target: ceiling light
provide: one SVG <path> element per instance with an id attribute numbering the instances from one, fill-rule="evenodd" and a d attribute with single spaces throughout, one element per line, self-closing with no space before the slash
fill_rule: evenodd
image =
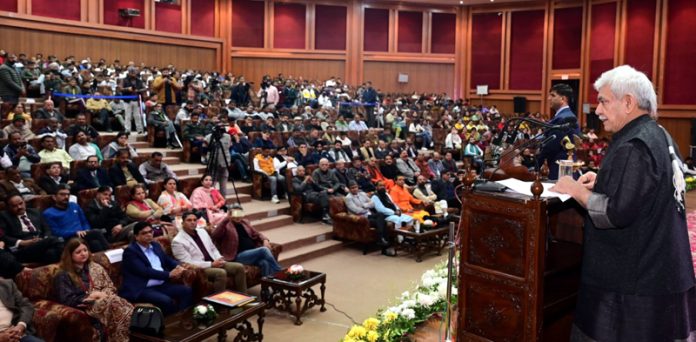
<path id="1" fill-rule="evenodd" d="M 458 2 L 460 3 L 458 4 L 462 5 L 464 3 L 463 0 Z"/>

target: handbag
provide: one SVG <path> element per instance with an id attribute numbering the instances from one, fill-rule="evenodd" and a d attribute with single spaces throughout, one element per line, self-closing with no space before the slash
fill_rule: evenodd
<path id="1" fill-rule="evenodd" d="M 150 306 L 135 306 L 131 319 L 130 328 L 131 331 L 153 336 L 162 336 L 164 331 L 164 316 L 162 312 L 158 307 Z"/>

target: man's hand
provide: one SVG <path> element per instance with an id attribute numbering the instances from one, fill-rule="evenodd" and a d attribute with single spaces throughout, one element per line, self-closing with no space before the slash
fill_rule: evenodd
<path id="1" fill-rule="evenodd" d="M 570 176 L 564 176 L 559 179 L 556 184 L 549 190 L 564 194 L 567 194 L 571 196 L 581 205 L 586 208 L 589 198 L 592 193 L 585 184 L 581 183 L 580 180 L 576 181 Z"/>
<path id="2" fill-rule="evenodd" d="M 16 336 L 16 332 L 10 328 L 0 332 L 0 342 L 15 342 L 20 340 L 20 336 Z"/>
<path id="3" fill-rule="evenodd" d="M 82 238 L 84 238 L 85 235 L 86 237 L 87 231 L 79 231 L 76 233 L 77 237 Z"/>
<path id="4" fill-rule="evenodd" d="M 38 237 L 33 237 L 35 238 L 24 240 L 20 240 L 19 243 L 19 247 L 27 247 L 32 245 L 36 243 L 40 240 Z"/>
<path id="5" fill-rule="evenodd" d="M 25 334 L 25 330 L 26 332 L 25 326 L 22 324 L 17 324 L 19 325 L 11 326 L 13 327 L 6 329 L 10 331 L 10 334 L 14 335 L 17 339 L 18 340 L 20 340 Z"/>
<path id="6" fill-rule="evenodd" d="M 330 188 L 326 190 L 328 191 L 327 192 L 331 194 L 334 193 L 334 189 Z"/>
<path id="7" fill-rule="evenodd" d="M 101 202 L 102 207 L 103 206 L 107 206 L 106 207 L 110 206 L 110 200 L 107 198 L 103 198 Z"/>
<path id="8" fill-rule="evenodd" d="M 263 239 L 263 243 L 264 247 L 269 248 L 267 249 L 271 250 L 271 244 L 269 240 L 268 239 L 265 239 L 264 241 Z"/>
<path id="9" fill-rule="evenodd" d="M 123 227 L 120 223 L 112 228 L 112 235 L 117 235 L 122 231 Z"/>
<path id="10" fill-rule="evenodd" d="M 224 265 L 226 261 L 222 258 L 219 259 L 212 262 L 212 267 L 217 268 L 222 268 Z"/>
<path id="11" fill-rule="evenodd" d="M 170 278 L 175 279 L 176 279 L 180 278 L 185 268 L 180 266 L 175 267 L 170 273 Z"/>
<path id="12" fill-rule="evenodd" d="M 597 175 L 593 172 L 588 172 L 579 177 L 578 182 L 583 185 L 586 189 L 591 190 L 593 189 L 595 184 Z"/>
<path id="13" fill-rule="evenodd" d="M 6 244 L 2 241 L 0 241 L 0 249 L 4 249 L 5 245 Z"/>

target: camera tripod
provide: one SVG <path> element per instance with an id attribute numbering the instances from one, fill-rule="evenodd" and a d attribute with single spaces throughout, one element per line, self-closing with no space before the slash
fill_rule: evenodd
<path id="1" fill-rule="evenodd" d="M 229 172 L 230 166 L 225 149 L 221 141 L 223 134 L 225 134 L 223 127 L 215 127 L 211 135 L 208 152 L 209 154 L 209 158 L 206 167 L 205 174 L 211 176 L 214 183 L 218 178 L 218 172 L 221 172 L 218 158 L 221 156 L 224 162 L 224 166 L 228 173 L 224 184 L 220 183 L 220 187 L 226 186 L 226 182 L 231 179 L 237 203 L 236 205 L 241 209 L 242 208 L 238 193 L 234 179 L 230 177 Z"/>

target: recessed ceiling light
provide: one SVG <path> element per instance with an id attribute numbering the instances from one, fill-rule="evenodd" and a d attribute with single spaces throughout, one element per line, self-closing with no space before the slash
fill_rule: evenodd
<path id="1" fill-rule="evenodd" d="M 464 3 L 464 1 L 459 1 L 459 3 L 460 5 Z"/>

